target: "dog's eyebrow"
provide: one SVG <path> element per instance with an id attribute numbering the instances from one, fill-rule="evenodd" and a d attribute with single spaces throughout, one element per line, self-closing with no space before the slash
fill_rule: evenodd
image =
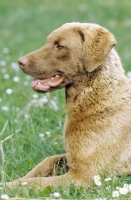
<path id="1" fill-rule="evenodd" d="M 56 40 L 55 39 L 54 44 L 59 44 L 60 42 L 60 40 Z"/>
<path id="2" fill-rule="evenodd" d="M 54 44 L 58 44 L 62 42 L 64 39 L 65 41 L 65 38 L 61 38 L 57 36 L 56 37 L 56 38 L 52 40 L 52 37 L 50 37 L 50 34 L 47 38 L 47 42 L 52 42 Z"/>
<path id="3" fill-rule="evenodd" d="M 59 43 L 63 44 L 66 39 L 67 38 L 56 38 L 53 43 L 56 44 L 61 44 Z"/>

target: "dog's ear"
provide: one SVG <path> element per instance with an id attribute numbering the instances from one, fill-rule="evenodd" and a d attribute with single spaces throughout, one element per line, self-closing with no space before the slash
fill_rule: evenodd
<path id="1" fill-rule="evenodd" d="M 84 32 L 83 52 L 83 58 L 84 68 L 89 72 L 91 72 L 99 66 L 101 65 L 104 59 L 109 53 L 113 47 L 114 46 L 116 45 L 116 41 L 113 35 L 106 29 L 102 27 L 90 27 L 88 28 L 83 30 Z"/>

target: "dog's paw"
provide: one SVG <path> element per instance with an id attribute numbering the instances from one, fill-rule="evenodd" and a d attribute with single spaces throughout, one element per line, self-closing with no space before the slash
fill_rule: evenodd
<path id="1" fill-rule="evenodd" d="M 5 187 L 8 191 L 12 190 L 18 187 L 21 183 L 19 180 L 15 180 L 11 182 L 6 182 Z"/>
<path id="2" fill-rule="evenodd" d="M 12 190 L 13 188 L 13 184 L 14 186 L 13 182 L 8 182 L 5 184 L 5 188 L 8 190 Z"/>

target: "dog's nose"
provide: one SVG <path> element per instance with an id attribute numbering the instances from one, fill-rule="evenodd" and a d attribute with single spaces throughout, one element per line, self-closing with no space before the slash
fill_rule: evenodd
<path id="1" fill-rule="evenodd" d="M 23 57 L 19 59 L 18 62 L 20 67 L 23 68 L 27 65 L 28 61 L 26 57 Z"/>

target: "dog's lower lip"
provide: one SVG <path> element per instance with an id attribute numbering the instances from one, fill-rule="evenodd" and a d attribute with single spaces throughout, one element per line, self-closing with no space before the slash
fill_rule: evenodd
<path id="1" fill-rule="evenodd" d="M 59 87 L 62 82 L 63 82 L 64 78 L 65 77 L 61 74 L 56 74 L 48 78 L 42 78 L 44 79 L 40 78 L 36 78 L 36 77 L 32 80 L 31 87 L 34 89 L 32 90 L 39 91 L 43 91 L 45 92 L 53 90 L 53 88 L 55 88 Z"/>

